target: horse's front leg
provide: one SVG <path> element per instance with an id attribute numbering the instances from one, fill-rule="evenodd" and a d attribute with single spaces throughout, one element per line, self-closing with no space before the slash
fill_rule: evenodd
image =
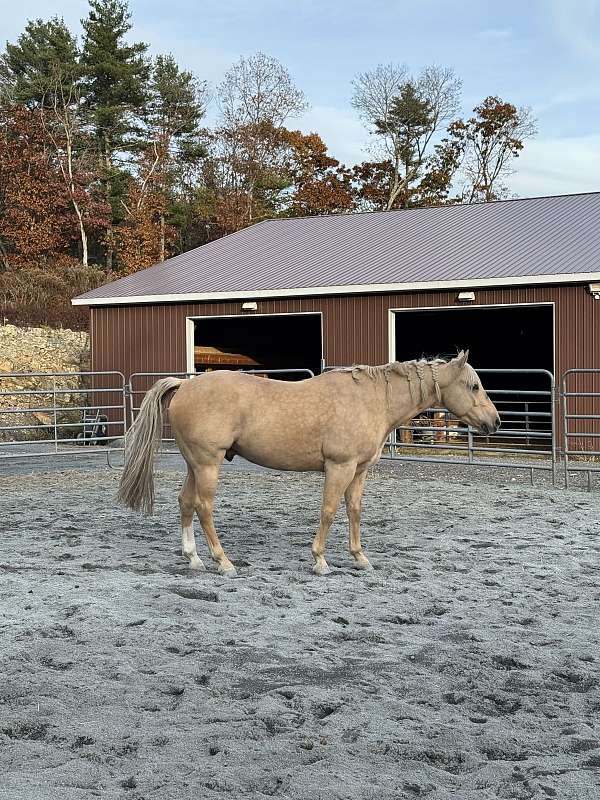
<path id="1" fill-rule="evenodd" d="M 350 552 L 355 560 L 356 565 L 359 569 L 370 570 L 372 566 L 363 551 L 361 546 L 360 525 L 362 498 L 367 471 L 366 469 L 361 472 L 357 472 L 347 488 L 345 492 L 345 498 L 347 514 L 349 522 L 349 546 Z"/>
<path id="2" fill-rule="evenodd" d="M 329 573 L 330 569 L 324 557 L 327 536 L 343 495 L 354 475 L 356 468 L 356 462 L 340 464 L 325 462 L 325 478 L 322 503 L 320 525 L 312 545 L 312 552 L 315 562 L 313 569 L 317 575 L 324 575 Z"/>
<path id="3" fill-rule="evenodd" d="M 195 481 L 192 473 L 188 471 L 188 473 L 181 491 L 179 495 L 179 500 L 181 519 L 182 541 L 182 555 L 189 560 L 190 568 L 202 570 L 206 568 L 197 553 L 196 544 L 193 526 L 193 519 L 195 507 Z"/>

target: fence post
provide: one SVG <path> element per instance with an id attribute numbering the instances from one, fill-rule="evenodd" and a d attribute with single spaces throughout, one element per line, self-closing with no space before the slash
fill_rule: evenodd
<path id="1" fill-rule="evenodd" d="M 125 381 L 123 385 L 124 415 L 124 434 L 128 428 L 132 426 L 134 421 L 133 404 L 133 398 L 132 381 L 130 376 L 129 382 Z M 129 404 L 129 413 L 130 423 L 128 427 L 127 423 L 127 407 Z"/>
<path id="2" fill-rule="evenodd" d="M 566 389 L 567 373 L 564 373 L 561 381 L 561 400 L 563 433 L 563 454 L 564 476 L 564 482 L 565 488 L 569 488 L 568 458 L 569 454 L 568 435 L 568 422 L 567 413 L 568 415 Z"/>
<path id="3" fill-rule="evenodd" d="M 559 394 L 554 376 L 552 376 L 551 383 L 551 448 L 552 470 L 552 483 L 553 487 L 556 486 L 557 449 L 556 441 L 557 433 L 557 408 L 559 401 Z"/>
<path id="4" fill-rule="evenodd" d="M 54 436 L 55 452 L 58 452 L 58 426 L 57 417 L 56 382 L 56 377 L 54 374 L 52 378 L 53 386 L 53 416 Z"/>

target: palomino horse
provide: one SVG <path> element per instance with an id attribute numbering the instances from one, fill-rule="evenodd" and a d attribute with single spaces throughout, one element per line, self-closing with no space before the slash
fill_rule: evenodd
<path id="1" fill-rule="evenodd" d="M 138 416 L 127 437 L 126 462 L 120 483 L 119 500 L 132 509 L 152 513 L 154 497 L 153 462 L 162 434 L 163 412 L 170 398 L 169 419 L 177 443 L 189 470 L 179 497 L 182 533 L 182 552 L 194 569 L 205 568 L 197 553 L 193 525 L 194 510 L 197 514 L 211 554 L 222 575 L 235 576 L 235 567 L 224 552 L 213 524 L 213 503 L 222 459 L 231 459 L 237 454 L 257 464 L 280 470 L 315 471 L 325 472 L 320 524 L 312 545 L 315 573 L 322 575 L 330 571 L 324 556 L 326 538 L 343 494 L 345 498 L 350 530 L 350 552 L 358 568 L 369 569 L 371 565 L 363 551 L 360 536 L 361 503 L 367 468 L 377 462 L 389 433 L 435 403 L 441 403 L 461 420 L 487 435 L 496 431 L 500 424 L 498 413 L 481 385 L 476 372 L 467 363 L 468 353 L 461 352 L 454 360 L 394 362 L 381 366 L 359 366 L 337 369 L 300 382 L 269 380 L 235 371 L 214 371 L 188 380 L 170 377 L 157 381 L 144 398 Z"/>

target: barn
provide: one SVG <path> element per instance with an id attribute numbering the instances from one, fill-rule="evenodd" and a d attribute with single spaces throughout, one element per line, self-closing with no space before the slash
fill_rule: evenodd
<path id="1" fill-rule="evenodd" d="M 557 376 L 572 367 L 600 367 L 600 193 L 583 194 L 359 214 L 267 220 L 79 296 L 72 303 L 89 306 L 93 371 L 119 370 L 127 377 L 133 373 L 182 373 L 218 368 L 308 368 L 316 373 L 328 366 L 403 360 L 423 355 L 454 354 L 457 348 L 469 348 L 475 367 L 545 369 Z"/>

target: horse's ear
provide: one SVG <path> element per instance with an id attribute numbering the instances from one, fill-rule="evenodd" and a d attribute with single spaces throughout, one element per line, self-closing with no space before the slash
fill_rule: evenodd
<path id="1" fill-rule="evenodd" d="M 461 350 L 455 360 L 457 366 L 460 370 L 465 366 L 468 360 L 469 350 Z"/>

